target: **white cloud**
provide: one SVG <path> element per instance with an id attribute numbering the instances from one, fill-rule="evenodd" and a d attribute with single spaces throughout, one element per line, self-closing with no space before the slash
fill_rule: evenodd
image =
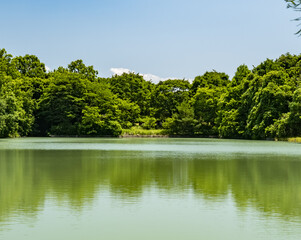
<path id="1" fill-rule="evenodd" d="M 50 72 L 52 70 L 47 66 L 45 66 L 46 72 Z"/>
<path id="2" fill-rule="evenodd" d="M 124 73 L 128 73 L 132 72 L 128 69 L 124 68 L 111 68 L 110 71 L 113 72 L 114 76 L 115 74 L 118 75 L 122 75 Z"/>
<path id="3" fill-rule="evenodd" d="M 154 82 L 155 83 L 159 82 L 160 81 L 164 81 L 170 79 L 177 79 L 175 78 L 170 77 L 168 78 L 164 78 L 151 74 L 147 73 L 149 74 L 139 74 L 142 75 L 145 80 Z"/>
<path id="4" fill-rule="evenodd" d="M 144 79 L 148 81 L 152 81 L 154 83 L 158 83 L 158 82 L 167 80 L 172 79 L 178 79 L 173 77 L 163 78 L 149 73 L 145 74 L 142 73 L 138 75 L 144 76 L 143 77 Z M 123 73 L 127 73 L 134 72 L 134 71 L 124 68 L 111 68 L 110 71 L 114 73 L 112 74 L 122 75 Z"/>

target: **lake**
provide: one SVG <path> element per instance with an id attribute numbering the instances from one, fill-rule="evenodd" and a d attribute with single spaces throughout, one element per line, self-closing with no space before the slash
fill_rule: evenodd
<path id="1" fill-rule="evenodd" d="M 98 239 L 119 240 L 158 240 L 165 239 L 180 240 L 200 239 L 216 240 L 293 239 L 301 239 L 301 145 L 287 142 L 206 139 L 156 138 L 21 138 L 19 139 L 0 139 L 0 240 L 94 240 Z"/>

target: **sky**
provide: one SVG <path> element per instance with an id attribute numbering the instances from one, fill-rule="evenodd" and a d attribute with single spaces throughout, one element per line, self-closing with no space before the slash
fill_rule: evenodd
<path id="1" fill-rule="evenodd" d="M 251 69 L 268 58 L 275 59 L 284 53 L 301 54 L 301 38 L 293 34 L 298 30 L 297 22 L 291 20 L 299 16 L 291 9 L 287 9 L 284 0 L 218 0 L 214 1 L 194 0 L 54 0 L 0 0 L 0 48 L 5 48 L 7 52 L 14 56 L 35 55 L 52 71 L 60 66 L 67 67 L 70 62 L 81 58 L 87 66 L 93 65 L 101 77 L 108 77 L 112 75 L 130 71 L 143 74 L 145 78 L 150 79 L 154 82 L 171 78 L 186 79 L 191 79 L 208 71 L 214 70 L 227 73 L 231 78 L 239 65 L 245 64 Z"/>

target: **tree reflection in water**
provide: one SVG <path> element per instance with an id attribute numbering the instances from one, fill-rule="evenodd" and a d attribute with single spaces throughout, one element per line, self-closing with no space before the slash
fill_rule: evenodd
<path id="1" fill-rule="evenodd" d="M 46 199 L 50 197 L 58 203 L 67 202 L 72 209 L 80 211 L 82 207 L 92 204 L 94 199 L 103 191 L 109 191 L 111 198 L 121 201 L 130 201 L 138 202 L 146 191 L 157 190 L 167 195 L 174 194 L 185 194 L 191 191 L 196 198 L 200 197 L 211 201 L 219 201 L 231 194 L 237 208 L 242 211 L 248 207 L 253 207 L 266 214 L 277 213 L 284 218 L 293 217 L 301 218 L 301 163 L 296 157 L 248 155 L 237 155 L 229 156 L 225 159 L 221 156 L 203 156 L 199 154 L 185 154 L 171 155 L 167 153 L 154 154 L 150 152 L 120 151 L 48 150 L 0 150 L 0 221 L 6 221 L 12 214 L 32 215 L 37 214 L 42 209 Z"/>

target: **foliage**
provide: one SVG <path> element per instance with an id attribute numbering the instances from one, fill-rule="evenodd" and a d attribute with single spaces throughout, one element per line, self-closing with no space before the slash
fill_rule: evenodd
<path id="1" fill-rule="evenodd" d="M 68 135 L 103 136 L 117 136 L 123 134 L 155 135 L 160 134 L 195 136 L 217 136 L 225 138 L 245 138 L 256 139 L 296 137 L 301 135 L 301 55 L 284 54 L 275 60 L 267 59 L 251 70 L 245 65 L 240 65 L 231 81 L 227 74 L 212 71 L 196 77 L 193 82 L 178 79 L 163 81 L 156 84 L 145 80 L 141 75 L 133 73 L 125 73 L 120 76 L 116 75 L 109 78 L 98 78 L 98 72 L 91 66 L 86 66 L 81 59 L 70 63 L 67 68 L 61 67 L 51 72 L 46 72 L 45 65 L 35 55 L 29 55 L 14 57 L 7 53 L 5 49 L 0 49 L 0 137 Z"/>
<path id="2" fill-rule="evenodd" d="M 172 135 L 193 135 L 194 133 L 197 122 L 198 121 L 194 119 L 194 113 L 193 109 L 188 102 L 182 102 L 178 107 L 178 113 L 174 113 L 172 117 L 173 118 L 167 118 L 165 122 L 163 124 L 164 129 L 166 129 L 166 132 Z"/>
<path id="3" fill-rule="evenodd" d="M 164 135 L 165 133 L 163 129 L 144 129 L 140 126 L 134 126 L 129 129 L 123 129 L 122 132 L 122 136 L 155 136 Z"/>
<path id="4" fill-rule="evenodd" d="M 46 74 L 46 71 L 45 64 L 40 62 L 40 60 L 34 55 L 28 55 L 28 54 L 23 57 L 17 57 L 13 58 L 12 63 L 13 65 L 16 69 L 22 76 L 31 77 L 45 78 Z"/>
<path id="5" fill-rule="evenodd" d="M 107 79 L 109 85 L 112 92 L 117 95 L 118 98 L 132 102 L 136 103 L 139 106 L 141 115 L 146 116 L 150 115 L 150 100 L 153 84 L 143 79 L 141 75 L 133 73 L 124 73 L 121 75 L 115 75 Z"/>
<path id="6" fill-rule="evenodd" d="M 196 93 L 191 100 L 194 111 L 195 118 L 198 120 L 198 130 L 199 134 L 207 136 L 212 135 L 217 135 L 217 128 L 215 123 L 216 121 L 219 105 L 218 105 L 220 98 L 222 94 L 225 89 L 221 87 L 210 88 L 206 87 L 198 88 Z"/>
<path id="7" fill-rule="evenodd" d="M 157 122 L 156 118 L 152 117 L 146 117 L 141 119 L 142 124 L 142 128 L 145 129 L 155 129 L 156 127 L 156 120 Z"/>
<path id="8" fill-rule="evenodd" d="M 287 1 L 287 7 L 289 8 L 293 8 L 294 10 L 299 12 L 300 10 L 301 12 L 301 0 L 285 0 L 286 3 Z M 299 30 L 298 30 L 296 34 L 300 35 L 301 33 L 301 29 Z M 301 17 L 299 17 L 294 20 L 299 21 L 301 20 Z"/>
<path id="9" fill-rule="evenodd" d="M 201 87 L 213 88 L 218 87 L 224 87 L 228 85 L 230 83 L 229 76 L 224 73 L 221 73 L 214 71 L 210 72 L 206 72 L 204 75 L 195 77 L 195 78 L 192 84 L 191 89 L 192 93 L 195 94 L 198 88 Z"/>
<path id="10" fill-rule="evenodd" d="M 185 80 L 180 80 L 176 79 L 172 80 L 161 81 L 155 86 L 152 94 L 151 104 L 153 111 L 154 116 L 161 122 L 170 117 L 177 112 L 177 107 L 184 101 L 189 101 L 189 95 L 190 85 L 189 81 Z"/>
<path id="11" fill-rule="evenodd" d="M 68 66 L 68 70 L 71 72 L 80 74 L 84 76 L 90 80 L 95 80 L 97 77 L 98 71 L 94 70 L 93 66 L 86 66 L 83 62 L 82 60 L 78 60 L 71 62 Z"/>
<path id="12" fill-rule="evenodd" d="M 32 97 L 31 92 L 26 90 L 27 89 L 22 89 L 26 83 L 20 79 L 13 80 L 10 76 L 0 76 L 0 137 L 9 137 L 24 136 L 29 135 L 32 129 L 34 123 L 34 119 L 33 112 L 35 107 L 34 102 L 31 98 Z"/>
<path id="13" fill-rule="evenodd" d="M 85 107 L 82 112 L 83 114 L 81 128 L 82 126 L 82 133 L 86 135 L 93 135 L 100 136 L 98 135 L 113 136 L 117 136 L 121 134 L 122 130 L 121 125 L 116 121 L 111 121 L 107 119 L 106 118 L 106 117 L 101 115 L 100 113 L 100 109 L 97 107 Z"/>

